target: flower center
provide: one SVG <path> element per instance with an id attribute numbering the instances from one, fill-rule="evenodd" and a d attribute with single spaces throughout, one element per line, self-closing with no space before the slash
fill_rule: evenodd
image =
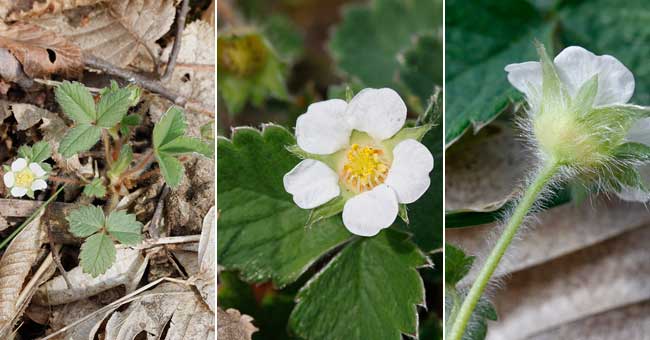
<path id="1" fill-rule="evenodd" d="M 32 171 L 28 168 L 27 168 L 15 174 L 15 180 L 16 186 L 20 187 L 24 187 L 26 188 L 30 187 L 35 177 Z"/>
<path id="2" fill-rule="evenodd" d="M 342 169 L 342 177 L 350 188 L 354 189 L 358 192 L 363 192 L 371 189 L 384 182 L 389 169 L 388 162 L 382 157 L 384 153 L 383 150 L 367 146 L 362 147 L 357 144 L 353 144 L 348 151 L 346 156 L 347 160 Z"/>

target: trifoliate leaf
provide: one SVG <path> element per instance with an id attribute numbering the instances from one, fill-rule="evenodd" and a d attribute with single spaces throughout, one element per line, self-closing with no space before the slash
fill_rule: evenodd
<path id="1" fill-rule="evenodd" d="M 401 340 L 403 333 L 417 339 L 418 314 L 416 306 L 425 304 L 424 284 L 416 268 L 427 265 L 427 258 L 407 238 L 406 234 L 387 228 L 377 236 L 369 238 L 357 238 L 349 244 L 297 294 L 297 304 L 291 315 L 289 325 L 294 332 L 306 339 L 344 339 L 348 340 L 383 339 Z"/>
<path id="2" fill-rule="evenodd" d="M 101 136 L 101 128 L 99 127 L 87 124 L 81 124 L 74 127 L 69 130 L 62 139 L 59 146 L 59 152 L 66 158 L 68 158 L 79 152 L 86 151 L 92 148 L 99 140 Z"/>
<path id="3" fill-rule="evenodd" d="M 56 99 L 63 111 L 67 116 L 78 124 L 87 123 L 91 123 L 95 121 L 97 117 L 94 100 L 88 89 L 82 83 L 65 81 L 62 84 L 56 87 L 55 92 Z"/>
<path id="4" fill-rule="evenodd" d="M 181 182 L 184 172 L 184 168 L 180 161 L 179 161 L 174 157 L 170 155 L 156 153 L 156 159 L 158 163 L 165 181 L 170 187 L 174 188 L 178 186 Z"/>
<path id="5" fill-rule="evenodd" d="M 102 182 L 103 181 L 99 178 L 95 178 L 92 182 L 84 186 L 83 194 L 86 196 L 91 197 L 103 198 L 106 194 L 106 188 Z"/>
<path id="6" fill-rule="evenodd" d="M 445 328 L 448 333 L 456 319 L 459 310 L 465 297 L 466 292 L 457 290 L 456 285 L 460 281 L 467 275 L 475 259 L 473 256 L 468 256 L 461 250 L 449 244 L 445 244 L 445 306 L 446 310 L 445 314 L 447 318 Z M 492 304 L 485 298 L 481 298 L 477 304 L 473 312 L 462 339 L 465 340 L 483 340 L 487 333 L 487 320 L 497 321 L 497 314 Z"/>
<path id="7" fill-rule="evenodd" d="M 133 154 L 131 146 L 127 144 L 124 144 L 121 149 L 117 161 L 112 164 L 111 168 L 108 172 L 108 176 L 112 181 L 117 180 L 120 175 L 128 168 L 131 163 L 133 159 Z"/>
<path id="8" fill-rule="evenodd" d="M 331 40 L 330 47 L 340 68 L 352 76 L 357 77 L 366 85 L 372 87 L 395 87 L 396 74 L 399 68 L 398 55 L 411 45 L 413 38 L 423 34 L 432 34 L 441 28 L 442 18 L 442 1 L 436 0 L 415 0 L 411 1 L 393 0 L 375 0 L 366 5 L 356 5 L 350 6 L 344 15 L 342 22 L 336 29 Z M 434 84 L 433 78 L 430 85 Z M 433 90 L 432 86 L 429 91 Z"/>
<path id="9" fill-rule="evenodd" d="M 80 254 L 79 253 L 80 264 L 84 272 L 96 277 L 106 272 L 112 265 L 115 261 L 116 255 L 116 249 L 114 244 L 110 237 L 103 233 L 97 233 L 87 238 L 83 244 L 82 243 Z"/>
<path id="10" fill-rule="evenodd" d="M 180 108 L 173 106 L 168 109 L 168 110 L 161 118 L 159 122 L 155 124 L 153 132 L 153 142 L 154 148 L 158 148 L 162 145 L 167 143 L 176 138 L 185 134 L 186 128 L 187 126 L 183 112 Z"/>
<path id="11" fill-rule="evenodd" d="M 136 220 L 136 216 L 133 214 L 128 214 L 124 211 L 113 211 L 108 217 L 106 223 L 106 229 L 110 235 L 117 239 L 120 243 L 128 245 L 136 245 L 142 241 L 142 233 L 143 224 Z"/>
<path id="12" fill-rule="evenodd" d="M 83 206 L 77 209 L 72 210 L 66 218 L 69 223 L 70 232 L 77 237 L 86 237 L 99 231 L 105 224 L 105 216 L 102 209 L 100 207 L 92 206 Z"/>
<path id="13" fill-rule="evenodd" d="M 112 128 L 120 122 L 126 114 L 131 105 L 131 91 L 126 88 L 121 88 L 121 89 L 110 91 L 106 94 L 101 96 L 101 98 L 97 106 L 97 125 L 106 128 Z"/>
<path id="14" fill-rule="evenodd" d="M 211 157 L 214 150 L 212 146 L 196 138 L 182 136 L 176 138 L 165 144 L 159 147 L 159 152 L 163 152 L 172 155 L 180 155 L 194 152 L 199 153 L 207 157 Z"/>
<path id="15" fill-rule="evenodd" d="M 221 213 L 217 233 L 218 264 L 229 270 L 239 270 L 241 277 L 250 282 L 260 282 L 271 280 L 280 287 L 293 282 L 316 260 L 351 237 L 338 217 L 327 219 L 310 228 L 304 228 L 310 212 L 296 206 L 291 197 L 284 189 L 282 177 L 298 163 L 299 159 L 286 150 L 287 146 L 296 144 L 295 137 L 283 127 L 268 125 L 262 133 L 252 128 L 236 128 L 231 141 L 220 137 L 217 142 L 217 206 Z"/>
<path id="16" fill-rule="evenodd" d="M 447 145 L 451 144 L 470 128 L 477 130 L 491 121 L 513 101 L 521 100 L 522 96 L 507 80 L 504 68 L 508 64 L 530 60 L 538 60 L 533 43 L 536 38 L 548 46 L 551 53 L 551 36 L 553 21 L 544 22 L 541 15 L 527 0 L 509 0 L 499 1 L 483 0 L 473 1 L 447 0 L 446 5 L 445 74 L 446 78 L 445 89 L 445 140 Z"/>

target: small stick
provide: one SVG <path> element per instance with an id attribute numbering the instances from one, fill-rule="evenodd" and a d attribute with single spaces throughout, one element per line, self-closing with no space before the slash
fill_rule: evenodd
<path id="1" fill-rule="evenodd" d="M 169 58 L 165 71 L 161 79 L 164 83 L 170 78 L 173 73 L 174 69 L 181 46 L 182 37 L 185 25 L 187 15 L 189 11 L 189 0 L 183 0 L 183 1 L 179 10 L 177 19 L 176 24 L 176 37 Z"/>
<path id="2" fill-rule="evenodd" d="M 111 75 L 119 77 L 136 84 L 149 91 L 159 94 L 163 97 L 168 99 L 175 104 L 200 113 L 210 117 L 214 117 L 214 110 L 202 107 L 201 104 L 184 97 L 164 87 L 160 82 L 123 68 L 118 67 L 104 60 L 91 55 L 84 55 L 84 62 L 87 67 L 95 69 Z"/>

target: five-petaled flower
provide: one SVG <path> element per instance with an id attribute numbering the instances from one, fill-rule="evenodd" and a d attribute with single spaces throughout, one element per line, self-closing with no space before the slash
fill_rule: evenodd
<path id="1" fill-rule="evenodd" d="M 543 158 L 585 172 L 602 172 L 607 177 L 611 177 L 613 173 L 629 166 L 639 173 L 642 184 L 632 186 L 622 180 L 613 188 L 622 199 L 646 201 L 650 199 L 650 194 L 641 188 L 650 183 L 650 177 L 644 179 L 643 173 L 650 174 L 649 168 L 640 167 L 642 162 L 631 162 L 619 157 L 620 151 L 628 149 L 638 143 L 650 146 L 650 109 L 628 103 L 634 92 L 635 82 L 633 74 L 617 59 L 609 55 L 598 56 L 579 46 L 567 47 L 551 61 L 541 44 L 538 48 L 542 60 L 507 65 L 505 69 L 509 82 L 526 96 L 529 119 L 523 124 L 533 136 Z"/>
<path id="2" fill-rule="evenodd" d="M 384 88 L 380 89 L 365 89 L 357 94 L 349 103 L 336 99 L 311 104 L 305 113 L 298 118 L 296 125 L 296 134 L 299 153 L 304 159 L 283 177 L 285 190 L 293 195 L 293 200 L 300 208 L 311 209 L 330 204 L 334 207 L 342 207 L 342 216 L 344 224 L 349 231 L 357 235 L 372 236 L 391 225 L 397 217 L 401 204 L 412 203 L 422 196 L 430 185 L 429 173 L 433 170 L 433 157 L 429 150 L 418 141 L 430 127 L 404 128 L 407 112 L 406 105 L 393 89 Z"/>
<path id="3" fill-rule="evenodd" d="M 47 189 L 47 184 L 45 180 L 47 177 L 47 173 L 38 163 L 28 163 L 28 160 L 24 158 L 17 158 L 11 165 L 10 171 L 6 172 L 3 177 L 4 184 L 10 191 L 12 196 L 17 197 L 22 197 L 26 195 L 33 196 L 34 191 Z"/>

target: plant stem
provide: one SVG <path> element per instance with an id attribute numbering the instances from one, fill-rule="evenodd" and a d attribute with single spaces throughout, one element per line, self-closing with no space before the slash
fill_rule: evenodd
<path id="1" fill-rule="evenodd" d="M 15 230 L 5 239 L 0 243 L 0 250 L 2 249 L 13 239 L 30 223 L 39 215 L 41 211 L 47 207 L 58 195 L 65 187 L 65 185 L 63 185 L 43 204 L 33 213 Z"/>
<path id="2" fill-rule="evenodd" d="M 546 164 L 537 175 L 534 180 L 526 190 L 522 199 L 519 203 L 507 225 L 480 271 L 461 307 L 454 322 L 449 335 L 449 340 L 461 340 L 473 312 L 486 286 L 504 254 L 540 193 L 557 172 L 559 164 L 553 161 Z"/>

